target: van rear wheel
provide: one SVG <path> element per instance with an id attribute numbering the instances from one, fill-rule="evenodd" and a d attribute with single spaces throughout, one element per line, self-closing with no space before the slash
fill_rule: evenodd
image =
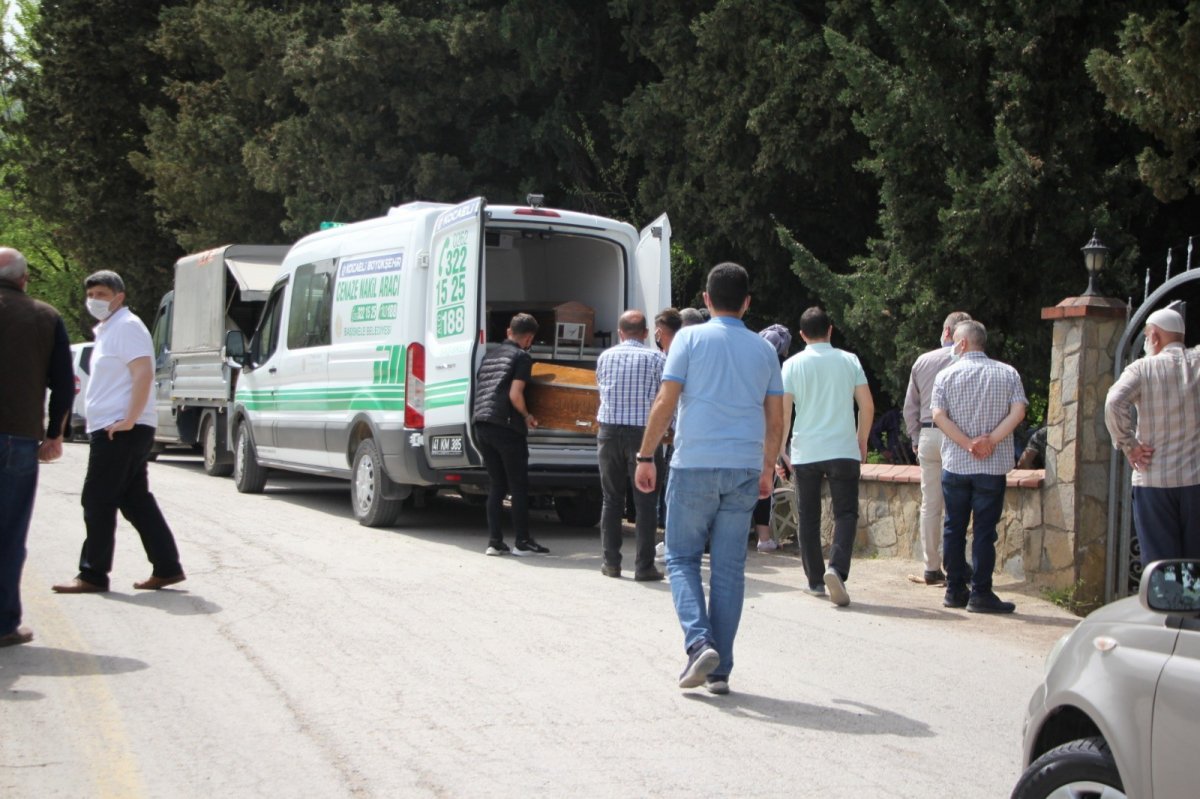
<path id="1" fill-rule="evenodd" d="M 203 463 L 205 472 L 210 476 L 223 477 L 231 474 L 234 466 L 227 450 L 218 437 L 218 420 L 211 414 L 206 416 L 202 424 L 201 438 L 203 450 Z"/>
<path id="2" fill-rule="evenodd" d="M 241 493 L 262 493 L 266 482 L 267 472 L 265 468 L 258 464 L 254 447 L 248 428 L 248 423 L 242 423 L 236 429 L 235 452 L 233 475 L 237 490 Z"/>
<path id="3" fill-rule="evenodd" d="M 401 511 L 403 500 L 385 498 L 388 478 L 384 472 L 382 460 L 376 444 L 373 439 L 368 438 L 360 442 L 354 457 L 351 485 L 351 502 L 354 515 L 361 525 L 372 527 L 382 527 L 394 524 Z"/>
<path id="4" fill-rule="evenodd" d="M 599 523 L 601 514 L 602 504 L 600 500 L 588 494 L 582 494 L 573 496 L 558 496 L 554 498 L 554 504 L 555 510 L 561 522 L 569 526 L 582 527 L 594 527 Z"/>

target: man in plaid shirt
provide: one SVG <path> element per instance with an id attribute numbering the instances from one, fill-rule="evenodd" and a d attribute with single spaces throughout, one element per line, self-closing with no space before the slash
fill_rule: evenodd
<path id="1" fill-rule="evenodd" d="M 1195 453 L 1195 442 L 1200 429 L 1200 349 L 1185 349 L 1183 342 L 1185 329 L 1183 316 L 1173 309 L 1161 309 L 1149 315 L 1144 333 L 1146 356 L 1129 364 L 1107 394 L 1104 417 L 1115 447 L 1123 451 L 1133 468 L 1132 508 L 1143 565 L 1161 559 L 1200 558 L 1200 460 Z M 1131 412 L 1136 407 L 1136 428 Z"/>
<path id="2" fill-rule="evenodd" d="M 609 577 L 621 577 L 622 520 L 626 501 L 626 491 L 633 481 L 637 465 L 636 458 L 643 436 L 648 415 L 662 379 L 665 356 L 646 345 L 648 330 L 645 314 L 637 310 L 628 310 L 620 318 L 618 324 L 619 344 L 602 353 L 597 362 L 596 379 L 600 394 L 598 448 L 598 455 L 603 497 L 601 520 L 601 539 L 604 561 L 600 572 Z M 659 581 L 665 576 L 654 565 L 658 494 L 644 492 L 632 487 L 636 517 L 636 546 L 634 579 L 640 581 Z M 661 448 L 655 448 L 654 457 L 659 460 Z"/>
<path id="3" fill-rule="evenodd" d="M 1024 418 L 1027 401 L 1020 378 L 1015 368 L 986 357 L 986 328 L 977 321 L 963 321 L 954 328 L 952 356 L 956 362 L 936 375 L 931 402 L 933 421 L 944 435 L 941 450 L 943 468 L 942 485 L 945 508 L 943 535 L 943 559 L 948 583 L 943 606 L 981 613 L 1012 613 L 1015 604 L 1000 600 L 991 589 L 995 560 L 996 527 L 1002 513 L 1007 473 L 1014 465 L 1013 431 Z M 966 530 L 973 517 L 972 569 L 969 575 L 965 555 Z"/>

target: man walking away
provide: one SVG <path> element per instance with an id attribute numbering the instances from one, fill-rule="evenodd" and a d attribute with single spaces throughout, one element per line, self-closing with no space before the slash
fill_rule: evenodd
<path id="1" fill-rule="evenodd" d="M 650 409 L 662 379 L 664 356 L 644 344 L 649 333 L 644 312 L 629 309 L 620 318 L 618 324 L 619 345 L 603 352 L 597 360 L 596 379 L 600 395 L 598 447 L 599 468 L 603 492 L 601 535 L 603 554 L 602 574 L 611 577 L 621 577 L 622 516 L 626 500 L 626 488 L 636 473 L 636 456 L 642 441 Z M 638 581 L 659 581 L 665 576 L 654 565 L 657 501 L 656 492 L 644 493 L 634 486 L 632 490 L 636 514 L 636 547 L 634 579 Z M 661 447 L 655 446 L 652 452 L 658 468 Z"/>
<path id="2" fill-rule="evenodd" d="M 1013 367 L 986 357 L 986 328 L 976 320 L 958 323 L 953 334 L 952 356 L 956 362 L 936 375 L 931 402 L 933 419 L 944 435 L 941 451 L 943 470 L 941 479 L 945 508 L 943 544 L 947 586 L 943 606 L 979 613 L 1012 613 L 1016 605 L 999 599 L 992 590 L 995 555 L 996 527 L 1002 513 L 1007 474 L 1014 466 L 1013 431 L 1023 420 L 1027 403 L 1020 377 Z M 967 524 L 973 527 L 972 571 L 968 572 L 965 552 Z"/>
<path id="3" fill-rule="evenodd" d="M 28 270 L 26 259 L 18 250 L 0 247 L 0 372 L 5 383 L 0 395 L 0 648 L 31 642 L 34 632 L 21 624 L 20 580 L 26 555 L 26 541 L 35 497 L 39 461 L 55 460 L 62 455 L 62 435 L 74 398 L 74 382 L 67 330 L 55 308 L 27 296 Z M 46 387 L 50 388 L 49 420 L 43 428 Z"/>
<path id="4" fill-rule="evenodd" d="M 858 356 L 831 346 L 832 324 L 824 309 L 811 306 L 801 317 L 799 333 L 808 346 L 783 364 L 783 417 L 788 419 L 794 402 L 795 412 L 790 459 L 799 512 L 798 536 L 804 570 L 808 581 L 808 594 L 823 595 L 826 588 L 832 601 L 841 608 L 851 603 L 846 589 L 857 525 L 860 466 L 866 459 L 867 443 L 875 406 Z M 821 480 L 829 481 L 834 525 L 828 569 L 823 558 L 820 535 L 821 517 Z M 785 437 L 781 435 L 779 453 L 784 453 Z"/>
<path id="5" fill-rule="evenodd" d="M 918 357 L 911 369 L 903 411 L 906 428 L 921 467 L 919 524 L 923 548 L 924 574 L 923 580 L 926 585 L 945 585 L 945 576 L 941 567 L 940 549 L 944 507 L 941 484 L 942 465 L 940 452 L 943 438 L 941 431 L 933 424 L 930 404 L 935 376 L 950 364 L 954 329 L 958 324 L 971 318 L 966 312 L 949 313 L 944 322 L 941 334 L 941 346 Z"/>
<path id="6" fill-rule="evenodd" d="M 709 272 L 704 300 L 713 315 L 710 322 L 681 329 L 673 341 L 664 367 L 663 382 L 653 405 L 637 458 L 636 485 L 642 492 L 654 491 L 656 480 L 653 453 L 678 408 L 673 459 L 667 493 L 667 567 L 677 616 L 684 632 L 687 662 L 677 684 L 684 689 L 706 684 L 710 693 L 725 694 L 734 662 L 733 646 L 743 607 L 747 533 L 755 500 L 771 493 L 774 461 L 782 428 L 782 389 L 778 359 L 772 347 L 740 321 L 750 304 L 747 272 L 739 265 L 727 262 L 718 265 Z M 710 545 L 710 594 L 706 605 L 700 567 L 706 544 Z"/>
<path id="7" fill-rule="evenodd" d="M 89 460 L 81 498 L 86 532 L 76 579 L 52 587 L 57 593 L 76 594 L 108 591 L 112 566 L 118 509 L 136 530 L 154 570 L 148 579 L 133 583 L 136 589 L 156 590 L 185 580 L 174 538 L 148 485 L 147 461 L 154 442 L 157 413 L 151 398 L 154 373 L 154 353 L 151 337 L 143 322 L 125 306 L 125 284 L 117 273 L 105 270 L 90 275 L 85 281 L 88 311 L 100 322 L 96 327 L 90 378 L 86 394 L 87 431 L 90 439 Z"/>
<path id="8" fill-rule="evenodd" d="M 538 322 L 529 314 L 519 313 L 510 320 L 506 340 L 486 355 L 479 368 L 473 412 L 476 442 L 482 455 L 490 483 L 487 510 L 489 532 L 488 555 L 512 554 L 520 556 L 549 553 L 548 549 L 531 538 L 528 531 L 528 429 L 537 427 L 537 419 L 527 411 L 524 390 L 531 377 L 532 359 L 528 352 L 538 328 Z M 504 498 L 510 496 L 515 543 L 512 550 L 504 543 L 501 525 Z"/>
<path id="9" fill-rule="evenodd" d="M 1124 453 L 1133 469 L 1132 508 L 1143 566 L 1159 559 L 1200 558 L 1200 459 L 1195 452 L 1200 426 L 1200 348 L 1185 349 L 1183 343 L 1185 329 L 1183 315 L 1172 309 L 1160 309 L 1149 316 L 1144 331 L 1146 356 L 1131 363 L 1108 391 L 1105 406 L 1105 421 L 1115 447 Z M 1137 420 L 1135 426 L 1131 413 L 1135 407 Z"/>

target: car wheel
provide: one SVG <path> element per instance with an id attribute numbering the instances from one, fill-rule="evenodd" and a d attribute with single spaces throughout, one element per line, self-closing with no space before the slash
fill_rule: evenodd
<path id="1" fill-rule="evenodd" d="M 559 496 L 554 498 L 554 508 L 561 522 L 569 526 L 582 527 L 593 527 L 597 525 L 600 519 L 602 506 L 601 502 L 588 495 L 576 495 L 574 496 Z"/>
<path id="2" fill-rule="evenodd" d="M 392 525 L 400 514 L 403 500 L 389 499 L 384 496 L 388 479 L 383 469 L 382 460 L 375 442 L 369 438 L 361 441 L 354 456 L 351 484 L 351 502 L 354 515 L 361 525 L 372 527 L 380 527 Z"/>
<path id="3" fill-rule="evenodd" d="M 208 475 L 218 477 L 228 476 L 233 470 L 233 464 L 228 457 L 228 452 L 218 439 L 218 422 L 211 414 L 205 417 L 201 435 L 204 470 Z"/>
<path id="4" fill-rule="evenodd" d="M 1011 799 L 1125 799 L 1124 788 L 1109 746 L 1103 738 L 1093 737 L 1069 742 L 1048 751 L 1038 758 L 1025 770 L 1014 789 Z"/>
<path id="5" fill-rule="evenodd" d="M 261 493 L 265 486 L 267 473 L 265 468 L 257 463 L 255 450 L 248 428 L 248 424 L 244 423 L 236 427 L 235 453 L 233 475 L 237 490 L 241 493 Z"/>

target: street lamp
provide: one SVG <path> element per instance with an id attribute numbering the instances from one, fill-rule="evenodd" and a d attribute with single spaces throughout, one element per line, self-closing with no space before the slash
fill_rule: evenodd
<path id="1" fill-rule="evenodd" d="M 1095 288 L 1095 280 L 1105 265 L 1109 248 L 1100 241 L 1097 236 L 1097 231 L 1094 230 L 1091 240 L 1081 248 L 1084 255 L 1085 265 L 1089 275 L 1089 281 L 1088 286 L 1083 296 L 1096 296 L 1100 293 Z"/>

